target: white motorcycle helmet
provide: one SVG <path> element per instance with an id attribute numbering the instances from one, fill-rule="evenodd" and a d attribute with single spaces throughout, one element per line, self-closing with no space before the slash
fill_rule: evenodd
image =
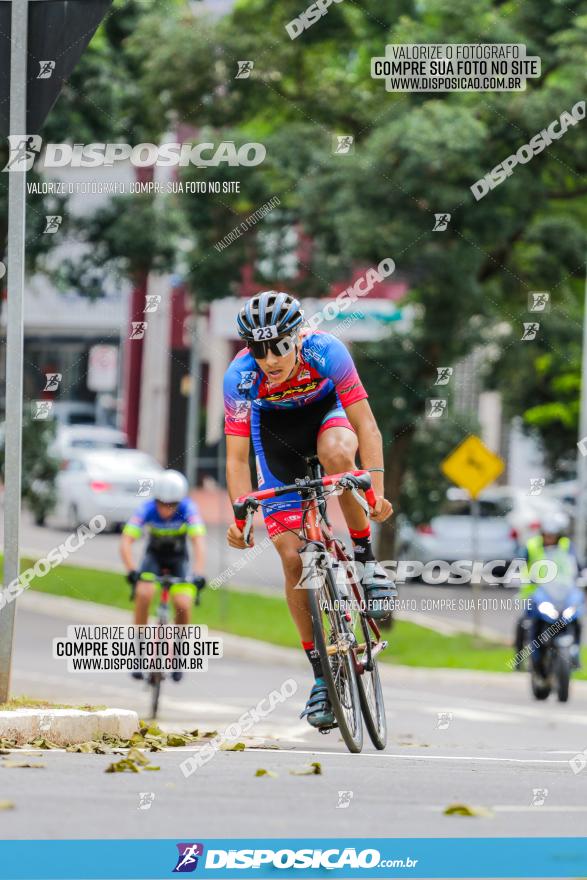
<path id="1" fill-rule="evenodd" d="M 184 475 L 176 470 L 166 470 L 160 476 L 156 478 L 153 490 L 153 495 L 157 501 L 168 504 L 177 504 L 187 496 L 188 492 L 188 483 Z"/>
<path id="2" fill-rule="evenodd" d="M 544 515 L 540 521 L 540 529 L 542 534 L 558 535 L 562 535 L 568 532 L 570 525 L 569 517 L 563 511 L 554 511 Z"/>

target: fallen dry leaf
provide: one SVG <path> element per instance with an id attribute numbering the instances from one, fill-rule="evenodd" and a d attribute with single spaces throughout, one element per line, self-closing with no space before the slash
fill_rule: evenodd
<path id="1" fill-rule="evenodd" d="M 484 807 L 473 806 L 457 803 L 447 806 L 443 812 L 446 815 L 454 815 L 476 817 L 492 817 L 493 815 L 492 811 Z"/>
<path id="2" fill-rule="evenodd" d="M 241 742 L 237 742 L 232 745 L 227 745 L 229 744 L 222 743 L 219 748 L 224 751 L 241 751 L 245 750 L 245 744 Z"/>
<path id="3" fill-rule="evenodd" d="M 296 769 L 289 771 L 291 775 L 322 775 L 322 770 L 320 762 L 312 762 L 309 766 Z"/>
<path id="4" fill-rule="evenodd" d="M 4 761 L 0 766 L 6 768 L 43 768 L 47 765 L 41 762 L 35 762 L 13 761 Z"/>

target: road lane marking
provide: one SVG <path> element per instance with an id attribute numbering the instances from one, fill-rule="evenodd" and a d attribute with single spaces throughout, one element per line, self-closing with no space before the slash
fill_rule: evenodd
<path id="1" fill-rule="evenodd" d="M 403 760 L 442 761 L 487 762 L 529 764 L 558 764 L 568 766 L 569 762 L 565 760 L 545 759 L 530 759 L 482 756 L 448 756 L 404 754 L 392 754 L 379 751 L 377 752 L 365 752 L 352 756 L 353 761 L 361 757 L 374 758 L 385 758 Z M 270 752 L 278 754 L 282 751 L 290 754 L 330 756 L 334 757 L 343 756 L 350 757 L 350 753 L 346 751 L 329 751 L 297 749 L 293 750 L 281 749 L 259 746 L 249 750 L 245 749 L 238 754 L 245 754 L 255 752 Z M 198 749 L 190 746 L 184 746 L 174 749 L 174 751 L 198 751 Z"/>
<path id="2" fill-rule="evenodd" d="M 545 716 L 543 703 L 539 706 L 523 706 L 498 702 L 479 700 L 471 697 L 447 694 L 446 700 L 442 705 L 442 712 L 451 711 L 455 712 L 461 708 L 467 711 L 477 708 L 481 711 L 494 711 L 522 716 L 533 720 L 548 721 L 561 721 L 587 725 L 587 717 L 583 709 L 583 714 L 576 714 L 566 711 L 560 711 L 558 703 L 551 704 L 552 708 L 551 714 Z M 413 699 L 412 695 L 404 697 L 401 691 L 392 696 L 384 690 L 384 696 L 387 706 L 391 709 L 399 704 L 403 707 L 408 707 L 416 711 L 428 712 L 430 705 L 437 705 L 439 697 L 438 692 L 434 693 L 418 691 L 418 700 Z M 465 706 L 460 705 L 465 702 Z"/>
<path id="3" fill-rule="evenodd" d="M 453 715 L 453 719 L 459 719 L 476 722 L 487 722 L 513 724 L 519 724 L 519 719 L 512 714 L 507 715 L 502 713 L 486 710 L 482 710 L 471 708 L 458 707 L 449 709 Z M 432 715 L 438 715 L 447 711 L 446 707 L 420 706 L 421 710 Z"/>

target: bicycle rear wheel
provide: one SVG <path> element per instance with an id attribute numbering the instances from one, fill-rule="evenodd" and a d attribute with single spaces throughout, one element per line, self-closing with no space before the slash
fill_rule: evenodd
<path id="1" fill-rule="evenodd" d="M 319 653 L 330 700 L 337 723 L 344 741 L 350 752 L 360 753 L 363 743 L 363 734 L 360 698 L 355 668 L 353 651 L 354 637 L 339 609 L 340 601 L 334 578 L 330 569 L 326 569 L 323 574 L 321 587 L 309 590 L 309 600 L 313 623 L 315 646 Z"/>
<path id="2" fill-rule="evenodd" d="M 151 718 L 152 720 L 156 719 L 158 710 L 161 688 L 162 676 L 161 672 L 155 672 L 151 674 L 149 682 L 151 689 Z"/>

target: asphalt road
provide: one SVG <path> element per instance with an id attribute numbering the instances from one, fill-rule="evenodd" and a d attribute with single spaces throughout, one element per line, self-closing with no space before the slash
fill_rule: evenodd
<path id="1" fill-rule="evenodd" d="M 195 747 L 152 755 L 160 771 L 135 774 L 104 774 L 113 757 L 52 752 L 36 753 L 44 768 L 2 768 L 0 758 L 0 799 L 13 801 L 16 809 L 3 812 L 0 833 L 2 838 L 167 837 L 187 840 L 231 836 L 549 836 L 583 835 L 585 829 L 587 769 L 575 776 L 568 760 L 587 747 L 587 684 L 574 682 L 570 704 L 532 702 L 526 675 L 500 675 L 384 667 L 384 688 L 390 734 L 386 752 L 378 753 L 368 744 L 360 756 L 349 755 L 335 732 L 322 737 L 297 718 L 311 685 L 306 660 L 295 652 L 242 646 L 234 640 L 207 673 L 194 674 L 179 684 L 165 683 L 160 723 L 165 727 L 222 730 L 288 678 L 298 682 L 298 691 L 253 729 L 249 747 L 243 752 L 220 752 L 186 780 L 179 767 Z M 30 593 L 19 604 L 12 691 L 71 703 L 92 701 L 146 712 L 147 694 L 124 674 L 67 674 L 62 662 L 51 659 L 51 640 L 71 622 L 121 622 L 120 612 L 79 607 Z M 443 809 L 452 802 L 484 807 L 491 815 L 472 817 L 444 816 Z M 321 762 L 322 775 L 291 775 L 314 761 Z M 276 772 L 277 778 L 254 776 L 260 767 Z M 351 792 L 348 807 L 340 807 L 341 792 Z M 141 793 L 146 793 L 149 807 L 140 809 Z"/>
<path id="2" fill-rule="evenodd" d="M 230 549 L 225 542 L 225 526 L 209 525 L 206 543 L 207 555 L 207 576 L 209 580 L 220 577 L 221 581 L 241 588 L 281 595 L 283 581 L 278 558 L 261 524 L 257 522 L 255 530 L 256 546 L 254 550 L 242 552 Z M 400 611 L 398 615 L 421 621 L 427 619 L 451 629 L 469 629 L 473 626 L 472 591 L 470 586 L 445 587 L 411 583 L 399 587 Z M 479 622 L 485 634 L 511 640 L 518 611 L 516 607 L 516 590 L 485 585 L 479 597 Z M 71 564 L 123 572 L 119 551 L 120 535 L 105 532 L 86 542 L 71 558 Z M 23 512 L 21 538 L 22 556 L 40 557 L 64 541 L 68 533 L 64 529 L 37 527 L 28 513 Z M 136 562 L 140 562 L 141 548 L 137 545 L 135 554 Z"/>

